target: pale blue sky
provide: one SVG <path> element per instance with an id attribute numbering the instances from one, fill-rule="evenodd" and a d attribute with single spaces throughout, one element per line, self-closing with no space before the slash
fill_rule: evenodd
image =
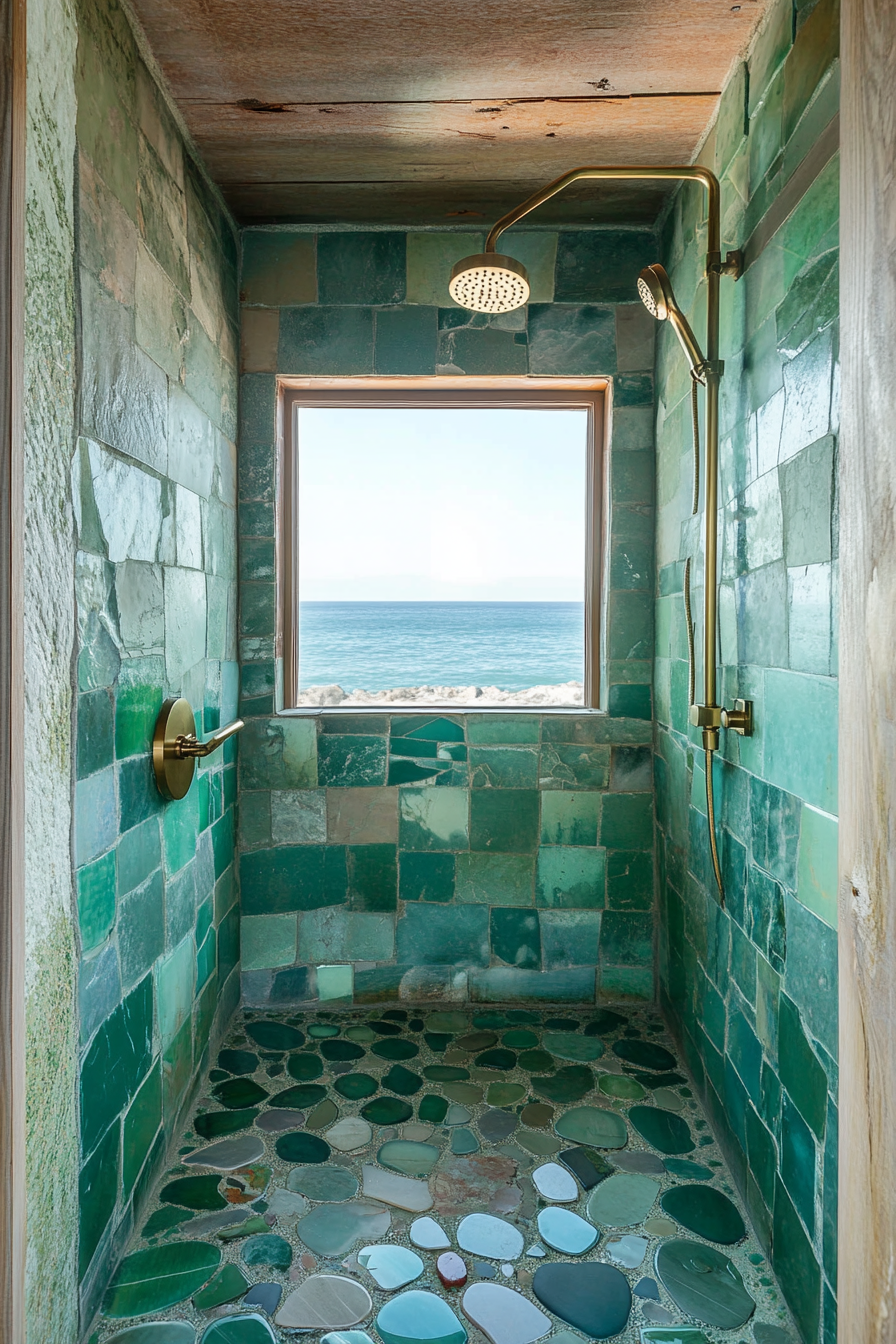
<path id="1" fill-rule="evenodd" d="M 584 410 L 500 409 L 350 409 L 302 408 L 299 413 L 300 596 L 303 601 L 478 601 L 583 601 L 587 414 Z"/>

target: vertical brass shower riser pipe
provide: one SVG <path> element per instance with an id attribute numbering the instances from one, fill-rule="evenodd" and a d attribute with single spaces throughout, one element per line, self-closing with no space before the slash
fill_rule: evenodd
<path id="1" fill-rule="evenodd" d="M 719 745 L 721 726 L 745 736 L 752 732 L 752 704 L 736 700 L 735 708 L 727 712 L 718 705 L 717 688 L 718 489 L 719 457 L 719 383 L 724 370 L 719 358 L 719 302 L 720 278 L 724 274 L 736 280 L 741 272 L 742 258 L 739 252 L 730 252 L 723 263 L 721 255 L 720 194 L 719 181 L 711 171 L 699 166 L 589 166 L 572 170 L 561 176 L 502 217 L 491 230 L 486 241 L 485 254 L 494 253 L 499 236 L 513 224 L 571 184 L 582 179 L 698 181 L 705 188 L 707 199 L 707 255 L 706 262 L 707 312 L 706 358 L 699 374 L 706 388 L 706 421 L 704 535 L 704 625 L 703 703 L 689 705 L 689 723 L 701 729 L 705 757 L 707 816 L 711 859 L 720 897 L 724 905 L 724 889 L 716 842 L 712 758 Z"/>

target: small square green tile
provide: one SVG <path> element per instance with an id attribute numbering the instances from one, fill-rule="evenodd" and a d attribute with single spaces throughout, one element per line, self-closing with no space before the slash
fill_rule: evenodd
<path id="1" fill-rule="evenodd" d="M 390 305 L 404 302 L 406 289 L 406 241 L 403 232 L 332 232 L 318 235 L 317 252 L 319 300 L 321 305 Z"/>
<path id="2" fill-rule="evenodd" d="M 601 844 L 607 848 L 628 849 L 653 849 L 653 799 L 651 794 L 606 794 L 603 801 L 601 825 Z"/>
<path id="3" fill-rule="evenodd" d="M 79 869 L 76 874 L 78 915 L 82 952 L 88 952 L 103 942 L 113 925 L 116 911 L 116 856 L 114 851 L 110 851 L 98 860 Z"/>
<path id="4" fill-rule="evenodd" d="M 252 916 L 242 918 L 240 927 L 241 961 L 243 970 L 247 971 L 274 968 L 293 964 L 296 959 L 297 935 L 297 918 L 295 914 Z"/>
<path id="5" fill-rule="evenodd" d="M 350 965 L 321 965 L 316 968 L 316 978 L 318 998 L 321 1002 L 335 1003 L 340 1002 L 351 1003 L 354 990 L 354 968 Z"/>
<path id="6" fill-rule="evenodd" d="M 453 900 L 455 892 L 455 856 L 449 853 L 409 852 L 399 853 L 399 898 L 403 901 L 425 901 L 445 904 Z"/>
<path id="7" fill-rule="evenodd" d="M 544 743 L 542 748 L 539 769 L 539 784 L 542 789 L 605 789 L 609 783 L 610 747 L 600 745 L 560 742 Z"/>
<path id="8" fill-rule="evenodd" d="M 77 699 L 77 774 L 79 779 L 92 774 L 111 764 L 113 759 L 113 720 L 112 699 L 108 690 L 98 690 L 80 694 Z"/>
<path id="9" fill-rule="evenodd" d="M 317 285 L 315 245 L 315 235 L 249 229 L 242 234 L 242 267 L 240 297 L 243 303 L 274 307 L 312 304 L 317 301 Z"/>
<path id="10" fill-rule="evenodd" d="M 388 844 L 367 844 L 347 846 L 348 899 L 351 910 L 374 912 L 395 910 L 397 906 L 398 875 L 396 846 Z"/>
<path id="11" fill-rule="evenodd" d="M 543 909 L 540 914 L 540 921 L 543 964 L 545 971 L 581 966 L 595 966 L 599 960 L 600 933 L 602 912 L 598 910 L 551 910 Z"/>
<path id="12" fill-rule="evenodd" d="M 470 849 L 507 853 L 533 853 L 537 849 L 539 829 L 539 793 L 533 789 L 479 789 L 471 791 L 470 806 Z"/>
<path id="13" fill-rule="evenodd" d="M 401 966 L 451 966 L 459 969 L 464 966 L 487 966 L 489 962 L 489 909 L 484 906 L 448 906 L 415 903 L 406 905 L 396 927 L 396 959 Z"/>
<path id="14" fill-rule="evenodd" d="M 480 852 L 458 854 L 456 865 L 456 900 L 463 904 L 483 904 L 491 906 L 523 906 L 533 904 L 534 860 L 531 855 Z"/>
<path id="15" fill-rule="evenodd" d="M 479 233 L 410 232 L 407 236 L 407 303 L 445 308 L 455 306 L 448 289 L 452 268 L 456 262 L 468 256 L 481 254 L 484 243 L 484 235 Z"/>
<path id="16" fill-rule="evenodd" d="M 654 901 L 654 870 L 653 855 L 648 851 L 609 851 L 607 855 L 607 904 L 610 909 L 644 911 L 652 908 Z"/>
<path id="17" fill-rule="evenodd" d="M 432 375 L 435 371 L 438 330 L 438 310 L 434 307 L 408 306 L 404 307 L 378 309 L 375 316 L 375 368 L 377 373 L 384 375 Z"/>
<path id="18" fill-rule="evenodd" d="M 537 787 L 539 755 L 537 748 L 471 747 L 469 754 L 472 788 L 500 788 L 531 789 Z"/>
<path id="19" fill-rule="evenodd" d="M 547 909 L 602 909 L 605 904 L 606 855 L 604 850 L 579 847 L 564 846 L 560 847 L 541 847 L 538 852 L 536 875 L 536 906 Z"/>
<path id="20" fill-rule="evenodd" d="M 470 792 L 464 789 L 425 786 L 403 788 L 400 792 L 399 844 L 402 849 L 415 850 L 456 850 L 468 848 Z"/>
<path id="21" fill-rule="evenodd" d="M 320 735 L 318 742 L 318 781 L 322 787 L 372 787 L 385 785 L 386 779 L 387 744 L 384 737 L 346 735 Z"/>
<path id="22" fill-rule="evenodd" d="M 283 374 L 323 375 L 328 376 L 370 374 L 374 373 L 374 316 L 371 307 L 339 307 L 321 305 L 281 309 L 278 367 Z"/>
<path id="23" fill-rule="evenodd" d="M 474 745 L 481 746 L 504 744 L 526 744 L 539 742 L 540 720 L 537 716 L 521 714 L 505 715 L 472 715 L 467 715 L 467 733 L 469 742 Z"/>
<path id="24" fill-rule="evenodd" d="M 833 928 L 838 925 L 838 820 L 807 805 L 801 809 L 798 868 L 797 873 L 797 899 Z"/>
<path id="25" fill-rule="evenodd" d="M 492 908 L 490 914 L 490 936 L 492 955 L 498 960 L 521 969 L 541 969 L 541 943 L 538 914 L 534 909 Z"/>
<path id="26" fill-rule="evenodd" d="M 597 844 L 601 805 L 601 794 L 597 792 L 578 793 L 565 791 L 543 791 L 541 798 L 541 845 L 563 845 L 586 846 Z"/>

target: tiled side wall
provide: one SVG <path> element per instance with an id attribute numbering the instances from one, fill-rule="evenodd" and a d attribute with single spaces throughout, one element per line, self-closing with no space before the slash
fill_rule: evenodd
<path id="1" fill-rule="evenodd" d="M 151 776 L 149 752 L 153 724 L 165 695 L 184 694 L 195 708 L 200 733 L 234 716 L 237 706 L 235 543 L 236 318 L 237 242 L 229 222 L 197 171 L 138 52 L 129 25 L 114 0 L 87 0 L 78 14 L 77 98 L 80 349 L 80 433 L 72 465 L 72 490 L 79 548 L 74 588 L 78 623 L 74 856 L 80 939 L 80 1271 L 85 1325 L 181 1119 L 210 1040 L 238 1002 L 238 906 L 233 864 L 236 775 L 233 747 L 208 760 L 183 802 L 164 805 Z"/>
<path id="2" fill-rule="evenodd" d="M 253 1004 L 334 998 L 535 999 L 654 996 L 654 892 L 650 750 L 653 631 L 653 324 L 635 297 L 636 272 L 656 255 L 656 239 L 645 231 L 519 232 L 505 246 L 529 267 L 534 299 L 527 309 L 490 319 L 451 306 L 446 289 L 453 261 L 482 249 L 483 236 L 466 232 L 252 230 L 243 233 L 243 374 L 240 446 L 240 620 L 243 716 L 251 717 L 240 748 L 240 826 L 244 995 Z M 274 717 L 274 420 L 276 375 L 420 374 L 613 375 L 606 677 L 608 715 L 451 715 L 433 725 L 434 714 Z M 338 500 L 333 501 L 334 536 L 339 532 Z"/>
<path id="3" fill-rule="evenodd" d="M 698 734 L 687 726 L 687 665 L 682 590 L 683 561 L 694 554 L 702 584 L 698 523 L 690 517 L 692 467 L 686 370 L 671 333 L 664 332 L 658 351 L 658 571 L 656 697 L 656 767 L 661 916 L 660 978 L 664 1005 L 675 1022 L 755 1221 L 806 1341 L 833 1344 L 836 1334 L 837 1069 L 837 515 L 835 494 L 838 418 L 838 160 L 813 168 L 801 190 L 786 186 L 838 110 L 838 13 L 834 0 L 799 6 L 777 0 L 745 66 L 738 68 L 723 95 L 717 129 L 703 157 L 723 178 L 723 246 L 741 246 L 759 227 L 766 243 L 740 282 L 723 281 L 720 534 L 721 554 L 720 628 L 725 704 L 740 696 L 754 699 L 757 732 L 748 740 L 725 734 L 715 785 L 728 908 L 720 909 L 707 857 L 704 778 Z M 704 240 L 696 191 L 681 192 L 666 233 L 665 255 L 680 299 L 702 329 L 695 287 Z M 783 191 L 793 195 L 779 228 L 771 224 Z"/>

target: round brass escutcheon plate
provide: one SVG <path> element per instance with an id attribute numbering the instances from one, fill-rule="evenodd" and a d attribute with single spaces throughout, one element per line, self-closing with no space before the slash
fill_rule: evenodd
<path id="1" fill-rule="evenodd" d="M 169 698 L 164 703 L 157 719 L 153 735 L 152 756 L 155 779 L 160 792 L 166 799 L 174 801 L 184 797 L 192 784 L 195 768 L 195 759 L 191 756 L 180 756 L 177 748 L 179 739 L 195 735 L 195 724 L 193 712 L 189 701 L 184 698 Z"/>

